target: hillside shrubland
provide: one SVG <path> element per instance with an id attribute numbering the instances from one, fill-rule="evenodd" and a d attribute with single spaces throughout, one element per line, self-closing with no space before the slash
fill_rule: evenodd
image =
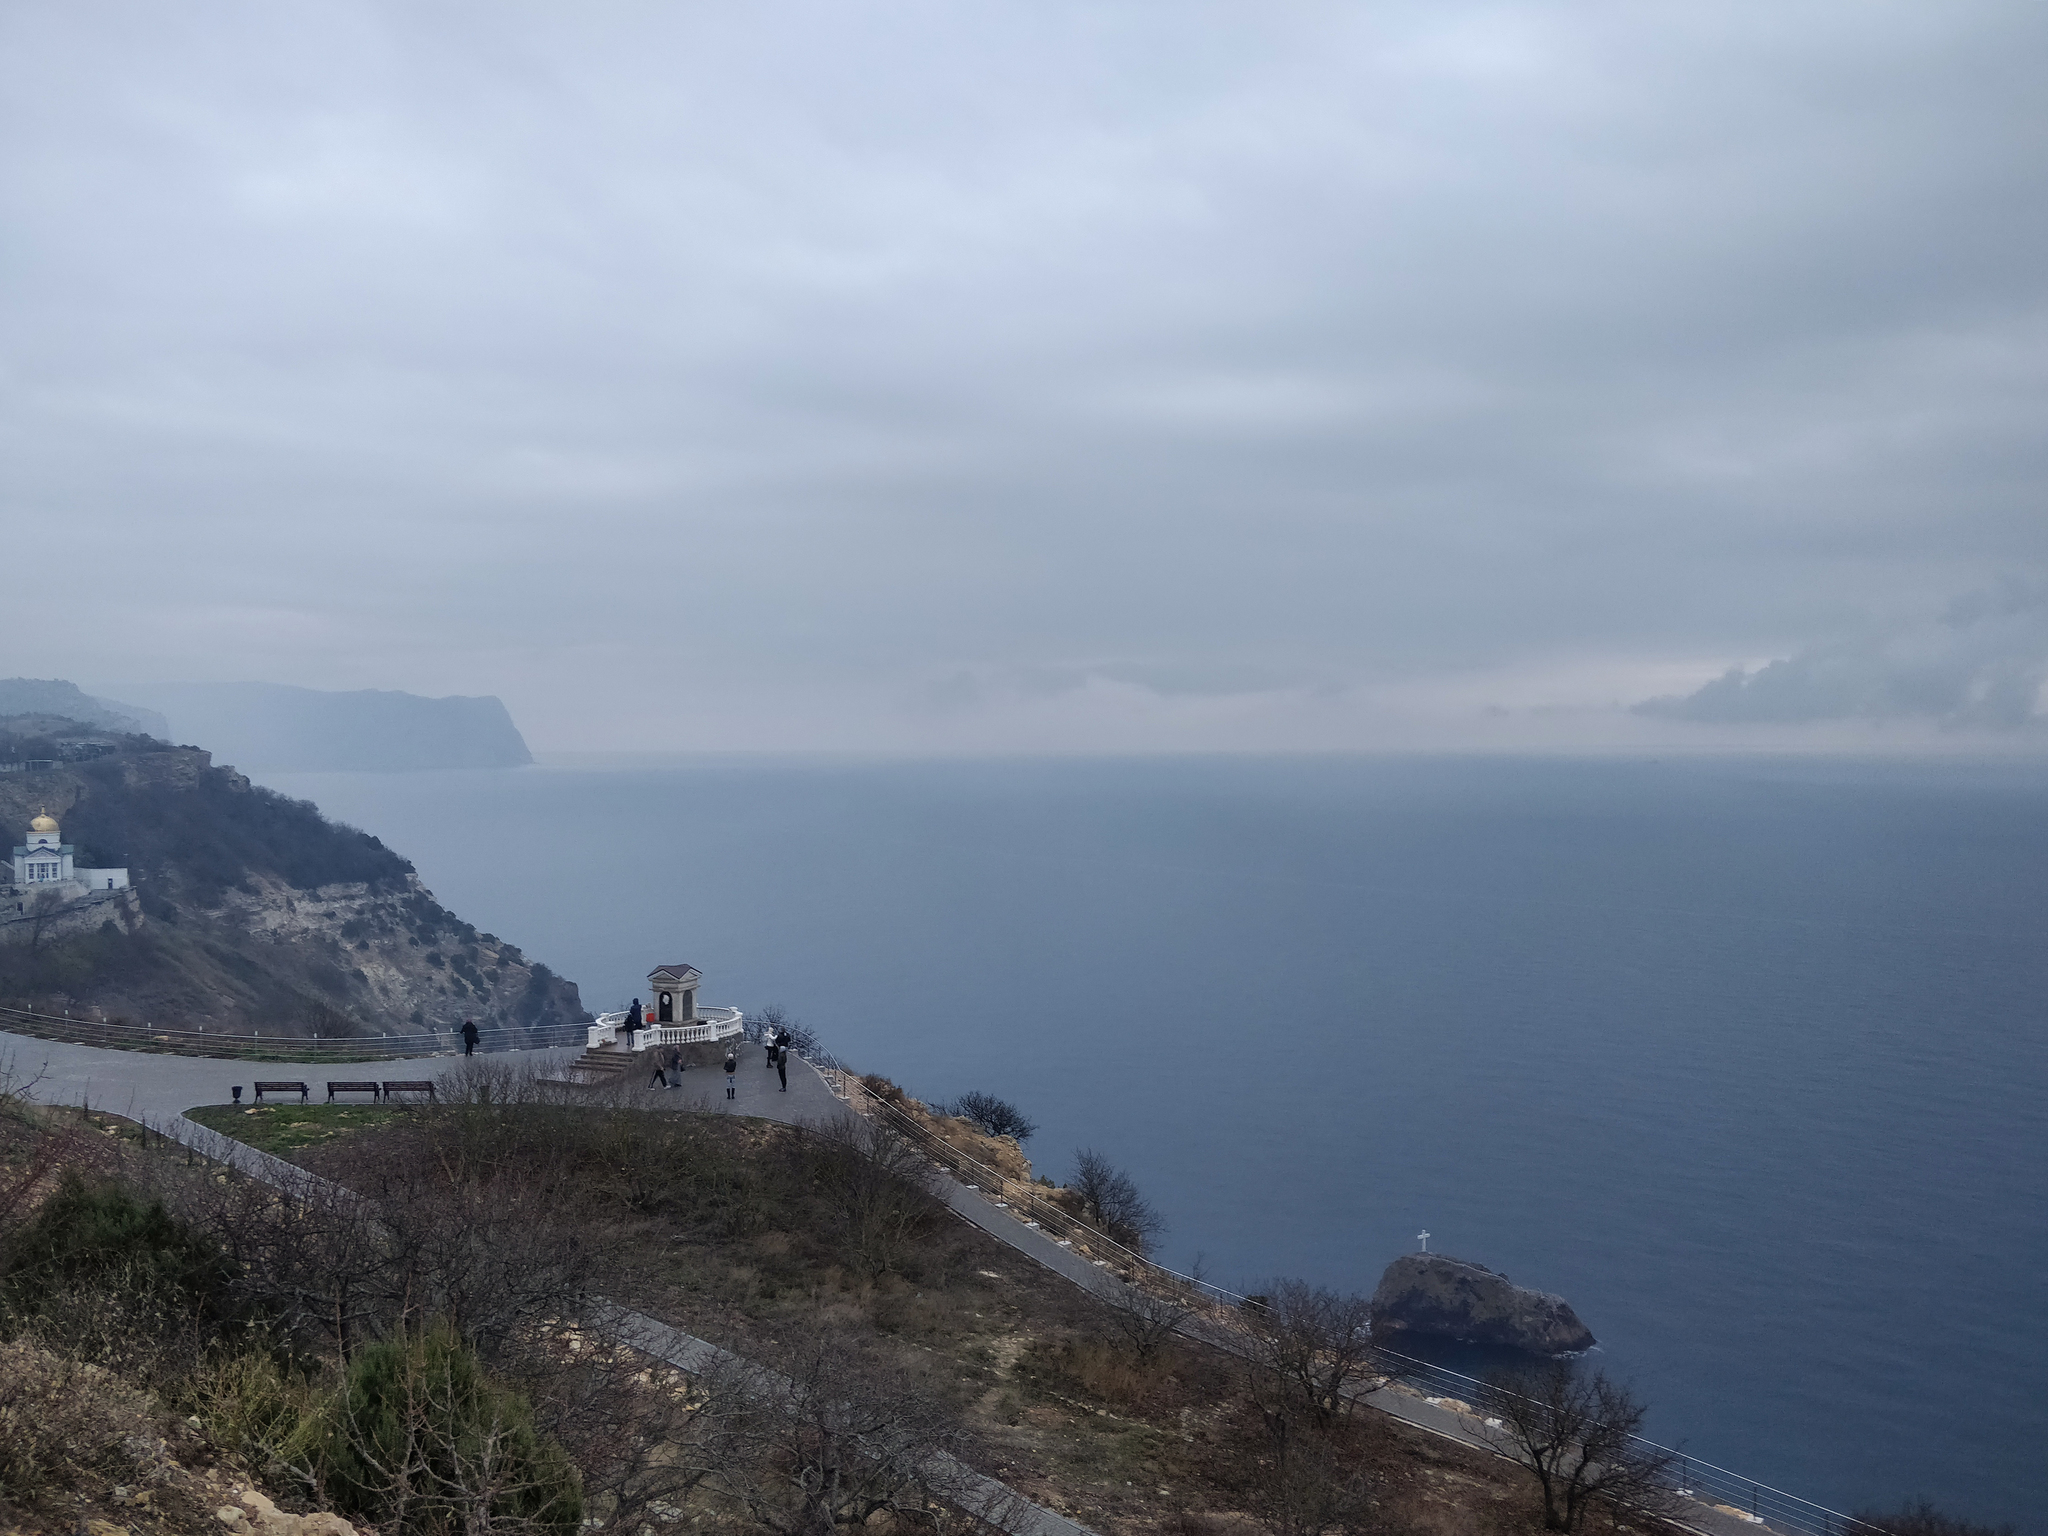
<path id="1" fill-rule="evenodd" d="M 291 1199 L 190 1157 L 17 1106 L 4 1155 L 41 1193 L 0 1207 L 0 1336 L 62 1370 L 97 1370 L 130 1394 L 120 1412 L 197 1438 L 177 1460 L 214 1458 L 289 1511 L 331 1510 L 381 1532 L 703 1529 L 712 1532 L 963 1531 L 975 1525 L 937 1469 L 941 1451 L 1104 1533 L 1309 1536 L 1338 1532 L 1523 1533 L 1541 1521 L 1529 1487 L 1507 1464 L 1295 1387 L 1284 1370 L 1163 1332 L 1138 1343 L 1112 1309 L 954 1216 L 937 1197 L 924 1159 L 867 1121 L 800 1128 L 574 1096 L 480 1058 L 445 1077 L 440 1105 L 335 1115 L 334 1131 L 294 1155 L 326 1180 Z M 742 1375 L 710 1369 L 689 1377 L 608 1343 L 599 1296 L 638 1309 L 774 1369 L 787 1387 L 766 1399 Z M 8 1489 L 6 1520 L 55 1533 L 77 1491 L 142 1473 L 35 1465 Z M 268 1108 L 206 1111 L 223 1128 L 265 1125 Z"/>
<path id="2" fill-rule="evenodd" d="M 134 891 L 45 925 L 28 912 L 25 891 L 0 911 L 0 1005 L 193 1028 L 327 1036 L 457 1027 L 465 1018 L 508 1027 L 571 1024 L 587 1018 L 575 985 L 442 907 L 419 882 L 411 864 L 367 832 L 327 821 L 314 805 L 264 789 L 196 748 L 168 746 L 145 737 L 99 736 L 92 744 L 104 754 L 36 773 L 0 777 L 0 822 L 18 828 L 44 808 L 58 817 L 82 864 L 126 866 Z"/>

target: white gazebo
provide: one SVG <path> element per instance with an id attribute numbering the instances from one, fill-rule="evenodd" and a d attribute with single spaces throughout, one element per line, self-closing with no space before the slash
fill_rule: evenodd
<path id="1" fill-rule="evenodd" d="M 702 972 L 686 963 L 656 965 L 649 973 L 642 1023 L 633 1040 L 635 1047 L 723 1040 L 741 1035 L 743 1027 L 742 1011 L 733 1007 L 700 1007 L 697 1002 L 697 988 Z M 619 1043 L 628 1010 L 601 1014 L 589 1029 L 588 1044 L 591 1049 Z"/>

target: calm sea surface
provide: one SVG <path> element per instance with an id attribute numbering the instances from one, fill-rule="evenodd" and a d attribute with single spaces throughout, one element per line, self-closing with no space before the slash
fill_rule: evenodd
<path id="1" fill-rule="evenodd" d="M 932 1099 L 981 1086 L 1019 1102 L 1043 1127 L 1029 1150 L 1057 1178 L 1084 1144 L 1124 1165 L 1169 1217 L 1168 1261 L 1205 1254 L 1215 1279 L 1238 1287 L 1281 1272 L 1366 1291 L 1424 1227 L 1441 1249 L 1566 1296 L 1603 1341 L 1598 1360 L 1653 1402 L 1652 1433 L 1726 1466 L 1839 1508 L 1924 1494 L 1957 1512 L 2048 1530 L 2048 768 L 1839 764 L 1356 760 L 838 764 L 786 759 L 404 775 L 276 775 L 271 782 L 387 839 L 450 907 L 576 979 L 591 1007 L 621 1006 L 657 961 L 700 965 L 707 1003 L 785 1004 L 848 1060 Z"/>

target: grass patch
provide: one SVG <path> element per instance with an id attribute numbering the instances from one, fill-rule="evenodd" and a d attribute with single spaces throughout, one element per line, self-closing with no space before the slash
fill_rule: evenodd
<path id="1" fill-rule="evenodd" d="M 382 1128 L 410 1112 L 408 1108 L 373 1105 L 264 1105 L 258 1106 L 209 1105 L 186 1110 L 186 1117 L 209 1129 L 267 1153 L 281 1155 L 328 1142 L 359 1131 Z"/>

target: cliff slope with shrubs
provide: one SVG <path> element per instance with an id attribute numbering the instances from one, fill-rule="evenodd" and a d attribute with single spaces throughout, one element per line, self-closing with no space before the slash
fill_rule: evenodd
<path id="1" fill-rule="evenodd" d="M 587 1018 L 575 985 L 445 909 L 420 882 L 411 864 L 369 834 L 324 820 L 317 808 L 258 786 L 202 749 L 38 718 L 0 722 L 13 756 L 56 761 L 49 770 L 0 774 L 0 826 L 18 840 L 29 820 L 44 809 L 57 818 L 81 865 L 127 866 L 133 893 L 89 908 L 37 914 L 23 892 L 9 901 L 0 928 L 0 1005 L 146 1021 L 168 1027 L 337 1035 L 458 1027 L 466 1017 L 485 1025 L 558 1026 Z M 99 755 L 58 762 L 59 742 Z"/>

